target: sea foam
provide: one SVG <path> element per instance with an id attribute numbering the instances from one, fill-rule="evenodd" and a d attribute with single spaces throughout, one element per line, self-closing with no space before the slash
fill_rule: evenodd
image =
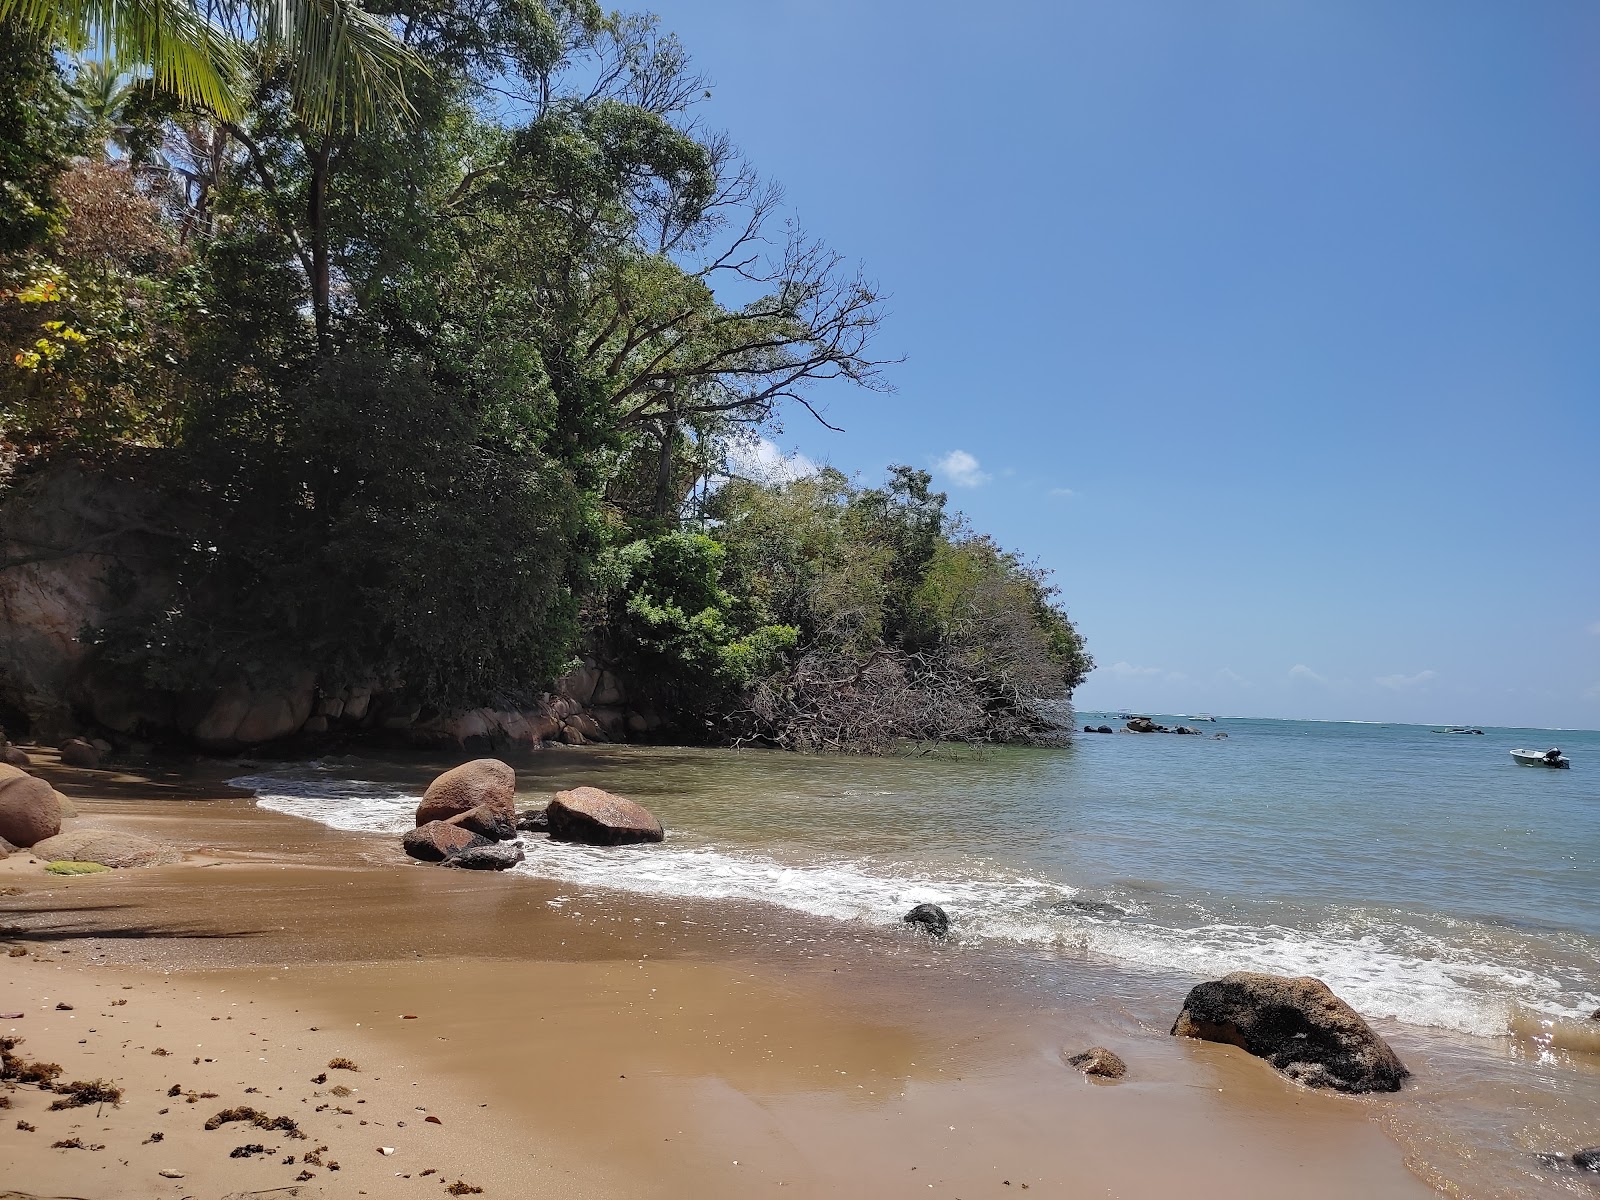
<path id="1" fill-rule="evenodd" d="M 1425 929 L 1405 913 L 1328 908 L 1290 923 L 1224 921 L 1197 905 L 1161 905 L 1127 888 L 1092 891 L 981 859 L 926 864 L 869 856 L 820 858 L 798 846 L 786 854 L 716 841 L 674 829 L 665 844 L 602 849 L 529 838 L 521 874 L 587 887 L 610 888 L 648 896 L 762 902 L 827 919 L 891 925 L 916 903 L 939 903 L 951 913 L 958 939 L 1109 962 L 1138 970 L 1206 978 L 1242 969 L 1320 977 L 1365 1016 L 1483 1036 L 1500 1036 L 1532 1019 L 1574 1021 L 1600 1005 L 1592 980 L 1561 979 L 1515 953 L 1515 944 L 1463 931 Z M 233 779 L 232 785 L 255 791 L 259 807 L 354 832 L 399 833 L 411 827 L 418 796 L 395 786 L 345 777 L 339 764 L 308 764 Z"/>

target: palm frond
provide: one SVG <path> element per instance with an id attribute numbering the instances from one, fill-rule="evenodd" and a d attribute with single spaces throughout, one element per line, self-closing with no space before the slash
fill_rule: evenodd
<path id="1" fill-rule="evenodd" d="M 157 86 L 188 103 L 201 105 L 226 116 L 236 113 L 240 107 L 241 83 L 245 76 L 244 59 L 239 41 L 206 20 L 187 0 L 0 0 L 0 19 L 10 18 L 74 51 L 87 52 L 102 60 L 148 65 Z"/>
<path id="2" fill-rule="evenodd" d="M 405 91 L 405 71 L 424 69 L 419 59 L 397 39 L 383 21 L 362 9 L 354 0 L 246 0 L 252 5 L 257 33 L 267 51 L 281 53 L 290 63 L 289 89 L 300 117 L 312 129 L 358 128 L 385 118 L 400 118 L 411 112 Z"/>

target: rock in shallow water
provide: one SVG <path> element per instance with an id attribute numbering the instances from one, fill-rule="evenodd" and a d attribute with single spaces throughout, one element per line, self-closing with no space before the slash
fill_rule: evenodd
<path id="1" fill-rule="evenodd" d="M 447 819 L 445 823 L 465 829 L 493 841 L 507 841 L 515 838 L 517 830 L 513 816 L 501 808 L 481 805 L 469 811 Z"/>
<path id="2" fill-rule="evenodd" d="M 493 844 L 487 839 L 466 829 L 440 821 L 433 821 L 405 833 L 402 838 L 403 848 L 410 857 L 424 861 L 437 862 L 442 861 L 451 855 L 469 849 Z"/>
<path id="3" fill-rule="evenodd" d="M 663 841 L 664 831 L 658 820 L 643 807 L 630 800 L 593 787 L 580 787 L 558 793 L 546 810 L 550 837 L 555 840 L 609 846 L 643 842 Z"/>
<path id="4" fill-rule="evenodd" d="M 430 784 L 416 812 L 416 823 L 419 828 L 433 821 L 443 821 L 483 806 L 502 811 L 514 821 L 515 773 L 509 765 L 497 759 L 479 759 L 461 765 L 443 773 Z"/>
<path id="5" fill-rule="evenodd" d="M 469 870 L 487 870 L 498 871 L 505 870 L 523 861 L 525 857 L 522 847 L 512 844 L 493 844 L 465 849 L 447 857 L 443 863 L 444 867 Z"/>
<path id="6" fill-rule="evenodd" d="M 1582 1170 L 1593 1172 L 1600 1172 L 1600 1145 L 1583 1149 L 1573 1154 L 1571 1160 L 1574 1166 Z"/>
<path id="7" fill-rule="evenodd" d="M 1104 1047 L 1094 1047 L 1066 1058 L 1068 1065 L 1078 1068 L 1085 1074 L 1091 1076 L 1112 1079 L 1122 1078 L 1126 1073 L 1126 1065 L 1118 1055 Z"/>
<path id="8" fill-rule="evenodd" d="M 526 811 L 518 815 L 515 825 L 517 829 L 526 832 L 547 833 L 549 829 L 549 821 L 546 808 Z"/>
<path id="9" fill-rule="evenodd" d="M 937 938 L 943 938 L 948 934 L 950 923 L 949 917 L 940 906 L 930 903 L 924 903 L 916 906 L 903 916 L 903 922 L 910 924 Z"/>
<path id="10" fill-rule="evenodd" d="M 1192 988 L 1173 1027 L 1171 1034 L 1237 1045 L 1304 1085 L 1348 1092 L 1397 1091 L 1409 1072 L 1386 1042 L 1320 980 L 1310 977 L 1291 978 L 1251 972 L 1237 972 Z"/>

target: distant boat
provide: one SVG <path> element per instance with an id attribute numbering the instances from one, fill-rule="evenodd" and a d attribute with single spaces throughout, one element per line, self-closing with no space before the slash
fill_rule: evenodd
<path id="1" fill-rule="evenodd" d="M 1436 729 L 1431 732 L 1443 734 L 1458 734 L 1483 735 L 1484 730 L 1475 728 L 1465 727 L 1452 727 L 1447 729 Z"/>
<path id="2" fill-rule="evenodd" d="M 1187 718 L 1194 721 L 1210 722 L 1215 723 L 1217 719 L 1214 716 L 1206 714 L 1195 714 Z"/>
<path id="3" fill-rule="evenodd" d="M 1570 769 L 1571 763 L 1556 747 L 1544 752 L 1537 752 L 1514 748 L 1509 752 L 1518 765 L 1562 769 Z"/>

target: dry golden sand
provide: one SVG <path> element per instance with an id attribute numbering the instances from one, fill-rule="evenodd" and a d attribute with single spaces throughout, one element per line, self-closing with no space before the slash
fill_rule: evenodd
<path id="1" fill-rule="evenodd" d="M 837 932 L 778 914 L 806 954 L 778 954 L 739 933 L 766 919 L 760 912 L 596 893 L 552 906 L 558 890 L 534 880 L 407 866 L 390 839 L 343 834 L 268 812 L 191 780 L 80 773 L 56 776 L 92 823 L 167 837 L 196 852 L 187 864 L 71 879 L 50 878 L 23 853 L 1 864 L 0 938 L 30 954 L 0 958 L 0 1010 L 27 1014 L 0 1026 L 22 1056 L 60 1062 L 66 1079 L 112 1078 L 125 1090 L 121 1105 L 47 1112 L 54 1095 L 23 1086 L 0 1114 L 0 1195 L 111 1197 L 442 1196 L 457 1178 L 498 1197 L 1003 1197 L 1028 1192 L 1043 1197 L 1422 1197 L 1435 1194 L 1412 1176 L 1364 1102 L 1300 1090 L 1234 1048 L 1182 1041 L 1109 1013 L 1012 1007 L 954 981 L 949 957 L 907 942 L 892 951 L 823 951 Z M 1124 1082 L 1094 1083 L 1062 1064 L 1061 1051 L 1108 1044 L 1130 1064 Z M 207 1132 L 205 1119 L 240 1104 L 298 1121 L 306 1140 L 237 1123 Z M 275 1153 L 233 1160 L 231 1150 L 257 1142 Z M 336 1055 L 355 1060 L 360 1072 L 327 1070 Z M 72 1136 L 101 1150 L 50 1148 Z M 304 1152 L 324 1144 L 321 1166 L 303 1164 Z"/>

